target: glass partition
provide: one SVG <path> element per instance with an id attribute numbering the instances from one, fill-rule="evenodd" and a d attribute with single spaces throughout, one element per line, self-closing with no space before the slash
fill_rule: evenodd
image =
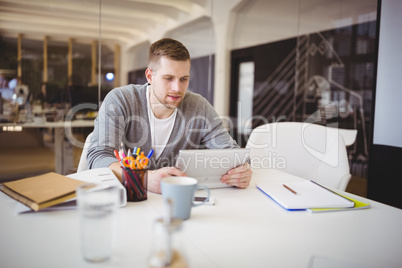
<path id="1" fill-rule="evenodd" d="M 253 106 L 252 127 L 238 129 L 236 140 L 244 147 L 251 129 L 263 124 L 284 121 L 309 122 L 337 128 L 358 130 L 356 140 L 348 149 L 351 173 L 356 180 L 367 181 L 368 145 L 372 114 L 372 97 L 374 85 L 374 67 L 376 59 L 375 43 L 376 39 L 376 0 L 364 1 L 322 1 L 300 0 L 291 2 L 295 5 L 272 4 L 268 1 L 248 1 L 238 12 L 236 18 L 236 30 L 233 40 L 231 82 L 232 96 L 242 96 L 238 93 L 242 85 L 242 65 L 253 61 L 255 66 L 254 77 L 253 99 L 245 104 L 245 98 L 233 98 L 231 104 L 231 116 L 237 116 L 241 107 Z M 273 26 L 251 30 L 255 22 Z M 365 190 L 357 194 L 365 196 Z"/>
<path id="2" fill-rule="evenodd" d="M 22 14 L 13 14 L 17 26 L 0 24 L 0 70 L 7 81 L 20 76 L 22 83 L 29 87 L 32 104 L 47 102 L 48 107 L 73 107 L 82 103 L 90 103 L 96 106 L 112 88 L 129 83 L 145 83 L 144 75 L 148 46 L 159 37 L 171 37 L 182 41 L 188 48 L 192 57 L 191 83 L 190 90 L 200 93 L 220 110 L 226 103 L 214 93 L 225 91 L 229 118 L 236 123 L 231 131 L 240 145 L 245 146 L 249 132 L 262 123 L 276 121 L 301 121 L 310 120 L 316 123 L 358 130 L 356 142 L 349 148 L 350 167 L 354 176 L 365 179 L 367 175 L 368 141 L 372 115 L 371 107 L 375 58 L 376 22 L 377 0 L 318 0 L 293 0 L 271 1 L 262 0 L 176 1 L 161 4 L 131 1 L 121 1 L 75 0 L 76 5 L 65 5 L 66 9 L 62 11 L 63 1 L 42 0 L 39 7 L 27 2 L 27 7 L 39 14 L 52 13 L 48 19 L 54 24 L 60 24 L 59 19 L 69 14 L 75 18 L 66 26 L 74 30 L 74 34 L 65 36 L 50 25 L 41 27 L 45 34 L 39 37 L 31 34 L 9 35 L 6 28 L 30 29 L 29 16 Z M 0 15 L 9 16 L 15 7 L 14 1 L 8 0 L 2 4 Z M 81 109 L 80 119 L 89 119 L 94 116 L 92 109 Z M 252 113 L 252 120 L 237 118 Z M 83 9 L 88 17 L 85 23 L 77 22 L 83 20 Z M 123 14 L 115 11 L 116 4 L 124 10 Z M 223 15 L 226 8 L 231 8 L 228 16 Z M 229 82 L 222 81 L 228 71 Z"/>
<path id="3" fill-rule="evenodd" d="M 1 84 L 0 135 L 0 158 L 4 160 L 0 168 L 0 181 L 4 179 L 8 180 L 48 171 L 55 171 L 64 174 L 75 172 L 85 137 L 92 131 L 93 125 L 85 123 L 86 127 L 75 127 L 70 130 L 71 138 L 75 143 L 65 139 L 68 131 L 58 127 L 46 127 L 45 123 L 53 123 L 62 122 L 72 107 L 85 103 L 71 119 L 76 119 L 89 121 L 95 118 L 99 102 L 114 85 L 114 78 L 106 78 L 107 73 L 114 74 L 114 50 L 102 43 L 100 31 L 101 20 L 100 5 L 102 1 L 96 0 L 67 2 L 51 0 L 31 1 L 7 1 L 2 1 L 0 9 L 0 72 Z M 17 165 L 6 162 L 25 158 L 30 161 Z M 20 88 L 26 89 L 24 100 L 19 96 Z M 29 123 L 39 127 L 28 127 Z"/>

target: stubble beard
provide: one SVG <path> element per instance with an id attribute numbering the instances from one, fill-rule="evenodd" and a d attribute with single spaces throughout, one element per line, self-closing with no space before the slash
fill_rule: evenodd
<path id="1" fill-rule="evenodd" d="M 178 105 L 168 103 L 168 102 L 163 99 L 166 96 L 160 96 L 155 93 L 155 90 L 152 86 L 151 91 L 153 95 L 156 99 L 158 102 L 159 103 L 154 103 L 154 109 L 160 108 L 163 107 L 167 109 L 173 110 L 177 108 L 180 105 L 181 101 L 178 103 L 176 104 Z"/>

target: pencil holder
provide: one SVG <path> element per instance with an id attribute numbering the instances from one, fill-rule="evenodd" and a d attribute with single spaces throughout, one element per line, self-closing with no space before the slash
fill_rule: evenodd
<path id="1" fill-rule="evenodd" d="M 122 170 L 122 182 L 126 189 L 127 195 L 127 201 L 135 202 L 140 201 L 147 200 L 147 188 L 148 172 L 148 168 L 138 169 L 132 169 L 125 166 Z"/>

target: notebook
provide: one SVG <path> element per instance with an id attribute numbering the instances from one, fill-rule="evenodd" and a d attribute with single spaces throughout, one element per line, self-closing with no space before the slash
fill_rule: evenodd
<path id="1" fill-rule="evenodd" d="M 41 175 L 27 178 L 14 181 L 8 182 L 2 184 L 1 191 L 35 211 L 56 205 L 75 197 L 75 191 L 78 186 L 84 184 L 85 182 L 67 177 L 53 172 L 52 172 Z"/>
<path id="2" fill-rule="evenodd" d="M 220 182 L 221 177 L 231 169 L 249 162 L 250 156 L 250 148 L 236 148 L 234 149 L 211 149 L 189 150 L 180 150 L 176 163 L 176 167 L 186 173 L 190 177 L 196 178 L 198 180 L 198 184 L 206 186 L 211 189 L 218 188 L 233 187 Z"/>
<path id="3" fill-rule="evenodd" d="M 350 208 L 355 206 L 355 203 L 351 200 L 344 197 L 328 189 L 313 181 L 307 180 L 303 181 L 288 183 L 257 183 L 257 187 L 263 192 L 284 208 L 288 210 L 301 210 L 323 208 Z"/>
<path id="4" fill-rule="evenodd" d="M 312 213 L 331 212 L 345 211 L 354 210 L 366 209 L 370 208 L 370 203 L 365 202 L 352 198 L 348 196 L 337 193 L 340 195 L 354 202 L 355 204 L 355 206 L 354 207 L 342 208 L 310 208 L 306 210 Z"/>
<path id="5" fill-rule="evenodd" d="M 66 177 L 77 180 L 82 181 L 86 183 L 97 183 L 102 184 L 106 186 L 110 185 L 114 185 L 118 186 L 123 196 L 126 196 L 126 191 L 125 187 L 121 184 L 119 180 L 109 168 L 98 168 L 84 171 L 77 173 L 66 175 Z M 67 210 L 76 209 L 76 198 L 74 193 L 74 196 L 64 202 L 41 209 L 40 211 L 50 211 Z M 16 209 L 16 214 L 36 212 L 29 207 L 18 202 Z M 124 198 L 119 205 L 121 207 L 125 206 L 127 202 Z"/>

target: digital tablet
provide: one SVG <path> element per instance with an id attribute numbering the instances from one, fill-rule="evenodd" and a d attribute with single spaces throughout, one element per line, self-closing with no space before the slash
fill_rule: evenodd
<path id="1" fill-rule="evenodd" d="M 215 188 L 232 187 L 220 182 L 221 177 L 231 169 L 249 162 L 250 156 L 250 148 L 237 148 L 235 149 L 216 149 L 180 150 L 176 163 L 176 167 L 187 174 L 190 177 L 197 178 L 199 185 L 204 185 L 211 189 Z"/>

